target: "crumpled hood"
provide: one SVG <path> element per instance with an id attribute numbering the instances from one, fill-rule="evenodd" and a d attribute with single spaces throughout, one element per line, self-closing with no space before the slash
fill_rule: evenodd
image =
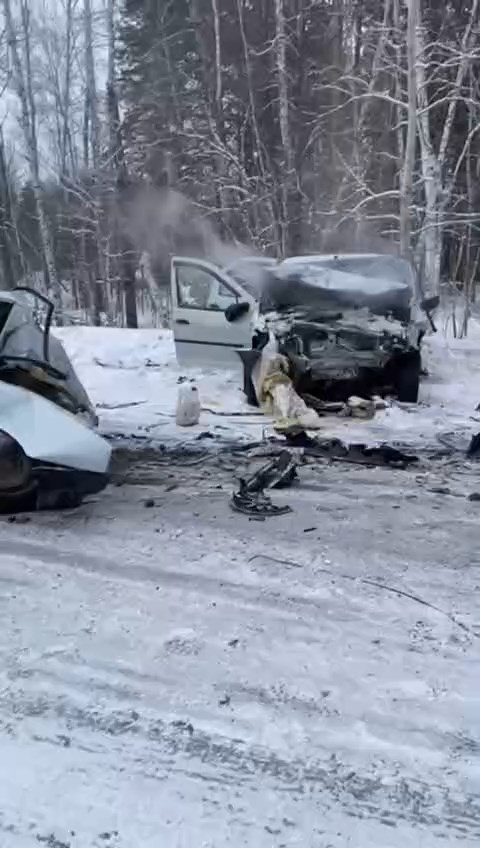
<path id="1" fill-rule="evenodd" d="M 360 309 L 368 309 L 374 316 L 391 316 L 402 322 L 407 322 L 410 318 L 411 307 L 413 298 L 413 288 L 409 283 L 381 276 L 369 277 L 364 273 L 353 273 L 333 268 L 306 264 L 298 268 L 281 268 L 269 273 L 262 296 L 261 311 L 295 312 L 298 317 L 312 321 L 320 319 L 327 313 L 341 313 L 345 310 Z"/>

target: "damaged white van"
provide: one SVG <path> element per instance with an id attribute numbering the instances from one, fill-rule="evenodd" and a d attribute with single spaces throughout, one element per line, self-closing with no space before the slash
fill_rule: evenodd
<path id="1" fill-rule="evenodd" d="M 288 358 L 292 382 L 300 395 L 307 394 L 323 400 L 344 400 L 351 396 L 393 395 L 403 402 L 417 402 L 421 369 L 421 341 L 429 327 L 434 328 L 432 314 L 438 304 L 438 298 L 422 299 L 413 265 L 398 257 L 380 254 L 341 254 L 293 257 L 279 263 L 269 259 L 252 260 L 241 267 L 221 268 L 202 260 L 174 256 L 171 266 L 173 328 L 178 362 L 187 366 L 235 367 L 239 360 L 243 363 L 244 389 L 250 402 L 257 403 L 250 374 L 267 343 L 276 345 L 277 351 Z"/>

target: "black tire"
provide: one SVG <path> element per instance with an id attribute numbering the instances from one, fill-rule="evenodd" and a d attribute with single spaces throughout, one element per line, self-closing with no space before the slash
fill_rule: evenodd
<path id="1" fill-rule="evenodd" d="M 244 385 L 243 390 L 246 397 L 247 403 L 250 406 L 258 408 L 259 405 L 253 383 L 250 376 L 246 375 L 244 370 Z"/>
<path id="2" fill-rule="evenodd" d="M 32 487 L 31 489 L 22 493 L 14 494 L 6 492 L 0 492 L 0 515 L 4 515 L 33 512 L 37 509 L 37 492 L 36 487 Z"/>
<path id="3" fill-rule="evenodd" d="M 420 356 L 407 360 L 403 365 L 398 368 L 396 383 L 396 390 L 398 401 L 404 403 L 417 403 L 418 400 L 421 366 Z"/>
<path id="4" fill-rule="evenodd" d="M 242 363 L 243 371 L 243 391 L 246 397 L 247 403 L 251 406 L 257 407 L 259 406 L 254 386 L 252 380 L 252 373 L 255 363 L 257 362 L 261 355 L 260 351 L 255 349 L 242 349 L 237 351 Z"/>

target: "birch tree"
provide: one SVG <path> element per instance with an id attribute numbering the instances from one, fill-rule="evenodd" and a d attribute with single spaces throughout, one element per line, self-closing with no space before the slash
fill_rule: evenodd
<path id="1" fill-rule="evenodd" d="M 55 305 L 57 322 L 62 323 L 62 291 L 56 268 L 51 234 L 43 201 L 40 171 L 35 99 L 32 74 L 30 36 L 30 11 L 28 0 L 21 0 L 21 32 L 23 44 L 24 66 L 22 62 L 17 33 L 17 26 L 13 17 L 10 0 L 3 0 L 5 23 L 12 68 L 13 80 L 20 106 L 21 122 L 30 177 L 35 203 L 40 235 L 45 279 L 45 288 Z"/>
<path id="2" fill-rule="evenodd" d="M 11 198 L 11 187 L 8 172 L 3 135 L 0 129 L 0 250 L 1 268 L 4 274 L 0 274 L 0 289 L 10 289 L 14 287 L 16 282 L 15 266 L 13 244 L 13 235 L 15 231 L 13 220 Z"/>
<path id="3" fill-rule="evenodd" d="M 421 152 L 421 166 L 425 199 L 425 209 L 423 225 L 419 244 L 423 257 L 425 281 L 428 292 L 438 293 L 440 282 L 440 272 L 443 242 L 444 215 L 452 194 L 459 167 L 459 159 L 450 174 L 448 173 L 447 156 L 452 129 L 459 103 L 462 99 L 462 89 L 471 57 L 470 53 L 475 35 L 478 16 L 479 0 L 473 0 L 468 22 L 463 33 L 460 45 L 457 70 L 453 84 L 447 96 L 448 104 L 446 116 L 437 150 L 432 139 L 431 120 L 432 105 L 428 100 L 427 53 L 424 28 L 421 21 L 417 22 L 416 31 L 418 99 L 419 111 L 417 118 Z M 463 150 L 459 156 L 461 164 L 465 154 Z M 468 144 L 472 140 L 467 137 Z"/>
<path id="4" fill-rule="evenodd" d="M 93 167 L 95 171 L 99 171 L 100 161 L 100 130 L 95 66 L 91 0 L 84 0 L 84 29 L 86 84 L 85 91 L 85 114 L 88 115 L 88 125 L 90 128 L 90 135 Z"/>
<path id="5" fill-rule="evenodd" d="M 407 42 L 407 82 L 408 104 L 407 132 L 405 145 L 400 141 L 399 148 L 399 153 L 403 160 L 400 197 L 400 250 L 405 258 L 412 258 L 412 230 L 411 223 L 417 130 L 417 42 L 418 0 L 407 0 L 408 5 Z M 395 16 L 395 22 L 398 26 L 398 12 Z M 400 89 L 397 88 L 397 96 Z M 397 52 L 397 61 L 399 56 Z"/>
<path id="6" fill-rule="evenodd" d="M 289 223 L 291 211 L 289 202 L 293 193 L 295 177 L 294 160 L 290 124 L 287 57 L 287 40 L 284 7 L 284 0 L 275 0 L 275 50 L 276 68 L 278 83 L 279 123 L 283 154 L 284 175 L 281 182 L 282 202 L 282 240 L 281 251 L 283 255 L 288 254 L 290 247 L 289 240 Z"/>

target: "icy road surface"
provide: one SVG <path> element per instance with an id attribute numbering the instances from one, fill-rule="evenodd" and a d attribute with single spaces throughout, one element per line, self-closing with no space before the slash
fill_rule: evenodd
<path id="1" fill-rule="evenodd" d="M 301 470 L 297 488 L 273 495 L 276 502 L 289 501 L 294 513 L 258 522 L 230 511 L 228 502 L 237 461 L 208 458 L 196 465 L 167 465 L 152 456 L 117 460 L 116 485 L 75 512 L 32 516 L 27 523 L 0 521 L 0 845 L 4 848 L 315 848 L 438 848 L 443 845 L 479 846 L 480 833 L 480 620 L 478 588 L 480 504 L 467 498 L 480 487 L 477 469 L 462 462 L 439 462 L 404 472 L 331 464 Z"/>

